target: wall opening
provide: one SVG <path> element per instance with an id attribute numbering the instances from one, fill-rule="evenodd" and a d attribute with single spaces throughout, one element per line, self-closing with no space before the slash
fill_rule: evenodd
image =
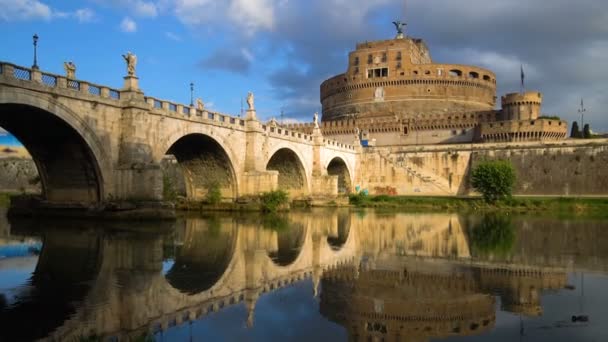
<path id="1" fill-rule="evenodd" d="M 284 190 L 291 192 L 303 192 L 306 188 L 306 178 L 304 169 L 301 162 L 296 154 L 291 149 L 283 148 L 275 152 L 268 162 L 266 168 L 268 170 L 275 170 L 279 172 L 278 181 L 278 188 Z"/>
<path id="2" fill-rule="evenodd" d="M 0 104 L 0 126 L 14 136 L 30 154 L 36 166 L 37 176 L 32 175 L 32 183 L 39 182 L 42 197 L 51 202 L 74 202 L 86 204 L 99 203 L 102 199 L 102 177 L 98 162 L 86 141 L 79 132 L 53 113 L 29 105 L 13 104 Z"/>
<path id="3" fill-rule="evenodd" d="M 233 200 L 237 194 L 235 173 L 231 162 L 227 154 L 221 145 L 211 137 L 201 134 L 189 134 L 176 141 L 168 150 L 163 162 L 164 192 L 166 197 L 174 195 L 184 195 L 191 199 L 200 200 L 208 200 L 210 193 L 219 191 L 222 200 Z M 178 166 L 167 165 L 167 161 L 173 160 L 177 161 Z M 181 174 L 181 178 L 175 176 Z"/>
<path id="4" fill-rule="evenodd" d="M 327 171 L 329 175 L 334 175 L 338 176 L 338 194 L 346 194 L 350 193 L 351 189 L 351 181 L 350 174 L 346 164 L 341 158 L 337 157 L 332 159 L 327 167 Z"/>

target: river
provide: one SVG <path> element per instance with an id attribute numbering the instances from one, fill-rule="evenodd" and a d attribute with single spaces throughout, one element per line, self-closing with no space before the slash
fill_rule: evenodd
<path id="1" fill-rule="evenodd" d="M 0 220 L 0 341 L 318 341 L 608 341 L 608 219 L 555 217 L 534 215 L 415 213 L 344 209 L 313 209 L 272 215 L 207 213 L 179 217 L 175 222 L 100 222 L 69 220 Z"/>

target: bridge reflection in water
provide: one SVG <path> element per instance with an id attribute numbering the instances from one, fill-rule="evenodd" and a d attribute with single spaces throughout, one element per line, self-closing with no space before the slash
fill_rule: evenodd
<path id="1" fill-rule="evenodd" d="M 233 306 L 246 307 L 245 325 L 254 327 L 256 304 L 261 296 L 306 280 L 311 285 L 310 295 L 319 297 L 319 310 L 324 317 L 344 327 L 352 340 L 427 340 L 431 338 L 480 334 L 492 330 L 496 323 L 496 298 L 500 298 L 501 310 L 529 317 L 543 315 L 541 296 L 544 291 L 562 289 L 568 285 L 567 273 L 576 270 L 606 273 L 608 262 L 608 224 L 597 221 L 542 221 L 532 218 L 499 219 L 451 214 L 388 214 L 342 210 L 315 210 L 268 216 L 261 215 L 185 217 L 171 223 L 98 223 L 66 221 L 17 221 L 2 229 L 8 237 L 39 236 L 43 243 L 36 268 L 24 286 L 18 287 L 16 298 L 0 307 L 0 340 L 77 340 L 93 336 L 108 340 L 126 341 L 163 332 Z M 484 230 L 486 220 L 501 230 L 498 238 Z M 163 273 L 163 263 L 171 265 Z"/>

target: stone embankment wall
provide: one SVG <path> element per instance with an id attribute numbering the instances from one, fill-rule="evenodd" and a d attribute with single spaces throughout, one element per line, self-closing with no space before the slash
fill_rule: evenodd
<path id="1" fill-rule="evenodd" d="M 365 149 L 361 157 L 360 168 L 356 185 L 368 190 L 373 194 L 401 194 L 406 195 L 437 196 L 468 195 L 472 193 L 469 177 L 471 169 L 483 160 L 507 159 L 511 161 L 518 175 L 514 193 L 518 195 L 552 195 L 563 196 L 586 195 L 592 196 L 608 195 L 608 174 L 606 170 L 608 163 L 608 140 L 603 139 L 595 140 L 572 140 L 548 143 L 490 144 L 442 145 L 418 147 L 393 147 Z"/>
<path id="2" fill-rule="evenodd" d="M 9 192 L 16 192 L 41 193 L 41 186 L 36 165 L 32 159 L 24 158 L 4 158 L 0 160 L 0 191 Z"/>

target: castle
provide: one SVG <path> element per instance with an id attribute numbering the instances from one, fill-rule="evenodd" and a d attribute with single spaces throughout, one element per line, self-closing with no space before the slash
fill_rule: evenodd
<path id="1" fill-rule="evenodd" d="M 419 145 L 482 142 L 542 141 L 566 139 L 568 123 L 558 119 L 541 116 L 542 93 L 534 91 L 507 94 L 501 98 L 501 110 L 496 110 L 496 76 L 492 71 L 475 66 L 434 63 L 427 46 L 423 40 L 405 36 L 401 30 L 403 24 L 395 23 L 399 31 L 395 39 L 360 43 L 349 55 L 347 71 L 326 80 L 320 85 L 320 100 L 322 104 L 322 117 L 320 127 L 324 136 L 346 143 L 360 142 L 370 146 Z M 309 133 L 314 129 L 314 124 L 291 124 L 286 127 Z"/>

